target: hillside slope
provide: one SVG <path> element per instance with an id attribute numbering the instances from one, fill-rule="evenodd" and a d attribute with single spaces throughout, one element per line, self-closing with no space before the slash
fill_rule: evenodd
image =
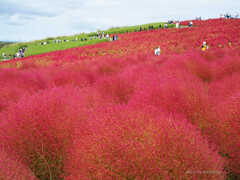
<path id="1" fill-rule="evenodd" d="M 40 54 L 54 51 L 59 50 L 63 50 L 75 47 L 78 47 L 88 45 L 96 44 L 102 42 L 108 41 L 108 39 L 106 38 L 100 39 L 97 35 L 102 33 L 111 35 L 112 34 L 120 34 L 128 32 L 135 32 L 141 30 L 139 29 L 145 30 L 152 29 L 150 28 L 158 29 L 161 24 L 162 28 L 164 23 L 152 23 L 140 25 L 132 26 L 120 27 L 112 28 L 102 31 L 87 33 L 82 33 L 71 36 L 51 37 L 45 39 L 33 41 L 31 42 L 24 42 L 16 43 L 12 45 L 6 45 L 4 48 L 0 49 L 0 54 L 4 53 L 8 55 L 11 55 L 4 59 L 8 60 L 13 58 L 13 55 L 21 48 L 26 46 L 27 50 L 24 55 L 25 57 Z M 175 27 L 175 24 L 169 24 L 168 27 L 170 28 Z M 0 62 L 2 58 L 0 55 Z M 58 42 L 60 43 L 56 43 L 56 39 Z M 47 43 L 46 45 L 43 43 Z"/>
<path id="2" fill-rule="evenodd" d="M 4 179 L 10 179 L 17 176 L 21 170 L 23 178 L 41 180 L 49 179 L 56 180 L 94 179 L 145 180 L 165 179 L 224 180 L 235 180 L 240 179 L 240 126 L 239 122 L 240 112 L 240 44 L 239 40 L 240 26 L 240 19 L 212 19 L 205 21 L 194 21 L 195 27 L 178 29 L 162 29 L 121 34 L 119 41 L 107 42 L 17 59 L 0 63 L 0 139 L 1 143 L 0 154 L 0 176 Z M 158 45 L 162 48 L 159 56 L 154 56 L 154 50 Z M 204 40 L 209 45 L 209 49 L 202 50 L 201 46 Z"/>

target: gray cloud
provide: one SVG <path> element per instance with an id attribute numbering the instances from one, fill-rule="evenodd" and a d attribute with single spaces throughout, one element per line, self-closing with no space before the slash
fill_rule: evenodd
<path id="1" fill-rule="evenodd" d="M 218 17 L 220 13 L 240 13 L 240 1 L 232 0 L 206 0 L 196 1 L 184 0 L 180 1 L 176 0 L 170 0 L 166 1 L 160 0 L 130 0 L 79 0 L 42 0 L 38 1 L 30 0 L 0 0 L 0 40 L 30 40 L 39 39 L 51 36 L 69 35 L 77 33 L 94 31 L 98 29 L 104 29 L 117 26 L 133 25 L 152 22 L 166 21 L 170 19 L 182 20 L 187 19 L 192 19 L 197 16 L 201 16 L 204 18 Z"/>
<path id="2" fill-rule="evenodd" d="M 33 16 L 44 16 L 51 17 L 57 15 L 54 13 L 42 11 L 41 9 L 34 9 L 27 7 L 23 4 L 24 5 L 17 3 L 10 2 L 8 1 L 4 1 L 4 0 L 0 2 L 0 15 L 4 15 L 11 16 L 17 14 L 21 14 Z"/>

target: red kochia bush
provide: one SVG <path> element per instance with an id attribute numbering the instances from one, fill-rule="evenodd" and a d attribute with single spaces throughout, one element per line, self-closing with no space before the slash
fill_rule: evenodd
<path id="1" fill-rule="evenodd" d="M 86 126 L 90 109 L 97 104 L 101 103 L 101 99 L 97 99 L 98 95 L 89 89 L 80 90 L 72 87 L 68 87 L 64 88 L 55 88 L 50 90 L 42 91 L 32 96 L 25 96 L 17 103 L 12 105 L 0 115 L 1 122 L 0 123 L 0 141 L 5 147 L 11 150 L 12 155 L 22 158 L 23 163 L 33 171 L 35 175 L 41 179 L 61 179 L 61 177 L 65 175 L 63 169 L 63 161 L 68 155 L 68 151 L 71 146 L 73 133 L 74 134 L 76 126 L 80 128 L 83 135 L 87 130 Z"/>
<path id="2" fill-rule="evenodd" d="M 182 59 L 182 63 L 184 63 L 185 67 L 186 68 L 192 73 L 201 79 L 202 81 L 207 82 L 211 81 L 213 77 L 213 73 L 210 65 L 210 61 L 209 63 L 208 60 L 200 56 L 199 57 L 200 53 L 198 52 L 194 52 L 194 51 L 186 55 L 190 56 L 185 59 Z"/>
<path id="3" fill-rule="evenodd" d="M 219 147 L 219 149 L 221 153 L 228 161 L 227 168 L 230 173 L 235 173 L 240 179 L 240 149 L 239 151 L 240 145 L 240 123 L 239 119 L 240 115 L 240 95 L 239 91 L 230 96 L 230 97 L 226 98 L 213 109 L 213 113 L 214 115 L 212 118 L 211 126 L 212 130 L 210 132 L 211 137 L 213 138 L 215 142 Z"/>
<path id="4" fill-rule="evenodd" d="M 70 175 L 66 180 L 85 179 L 83 180 L 96 179 L 102 179 L 107 180 L 118 179 L 120 180 L 131 179 L 141 180 L 158 179 L 217 179 L 215 180 L 224 179 L 225 175 L 223 171 L 223 161 L 216 151 L 214 151 L 196 128 L 183 119 L 175 117 L 169 117 L 164 115 L 158 116 L 159 112 L 155 112 L 146 107 L 144 111 L 137 111 L 119 106 L 115 107 L 112 106 L 98 109 L 93 121 L 92 134 L 84 138 L 75 138 L 74 147 L 72 150 L 74 158 L 66 164 L 66 170 Z"/>
<path id="5" fill-rule="evenodd" d="M 42 69 L 34 70 L 28 70 L 20 71 L 16 69 L 7 69 L 5 70 L 1 70 L 0 73 L 0 111 L 1 111 L 7 107 L 11 102 L 16 102 L 25 94 L 31 94 L 36 92 L 40 90 L 46 89 L 50 87 L 50 80 L 47 74 L 45 73 L 46 71 Z"/>
<path id="6" fill-rule="evenodd" d="M 20 71 L 16 69 L 7 69 L 5 70 L 1 70 L 0 75 L 0 85 L 3 87 L 7 85 L 11 85 L 13 87 L 11 88 L 17 87 L 23 89 L 27 92 L 34 93 L 39 90 L 47 89 L 50 85 L 50 80 L 46 73 L 45 69 L 30 69 L 22 71 Z"/>
<path id="7" fill-rule="evenodd" d="M 84 63 L 80 64 L 74 63 L 76 64 L 72 64 L 66 65 L 63 67 L 55 67 L 51 68 L 51 70 L 52 80 L 55 85 L 59 87 L 59 86 L 63 86 L 70 85 L 80 87 L 85 87 L 89 86 L 95 82 L 96 81 L 96 77 L 95 72 L 93 72 L 92 68 L 88 67 L 89 66 L 82 64 Z"/>
<path id="8" fill-rule="evenodd" d="M 175 71 L 170 70 L 162 68 L 160 69 L 161 73 L 153 73 L 145 74 L 136 84 L 136 92 L 133 96 L 129 102 L 129 105 L 134 107 L 143 108 L 149 105 L 153 106 L 171 114 L 172 113 L 180 113 L 185 115 L 189 121 L 203 129 L 209 126 L 208 121 L 207 123 L 208 110 L 210 106 L 206 89 L 204 83 L 200 79 L 196 77 L 192 74 L 183 70 L 179 70 L 175 69 Z"/>
<path id="9" fill-rule="evenodd" d="M 216 80 L 211 83 L 210 82 L 209 90 L 209 94 L 211 98 L 211 102 L 213 102 L 216 104 L 222 103 L 223 102 L 230 97 L 238 92 L 239 92 L 240 86 L 240 74 L 239 72 L 237 73 L 233 73 L 229 75 L 224 76 L 221 80 Z"/>
<path id="10" fill-rule="evenodd" d="M 0 179 L 3 180 L 37 180 L 37 179 L 29 169 L 29 168 L 20 163 L 22 162 L 21 161 L 15 158 L 11 158 L 4 150 L 0 150 Z"/>
<path id="11" fill-rule="evenodd" d="M 225 50 L 225 53 L 228 53 L 223 57 L 225 58 L 220 58 L 216 59 L 215 64 L 212 68 L 214 71 L 214 75 L 216 80 L 221 80 L 225 77 L 233 74 L 237 72 L 240 72 L 240 57 L 236 52 L 232 51 L 228 50 L 230 51 Z"/>
<path id="12" fill-rule="evenodd" d="M 7 108 L 10 103 L 13 102 L 14 102 L 18 101 L 20 97 L 24 94 L 26 94 L 26 93 L 23 89 L 16 87 L 12 88 L 14 87 L 9 85 L 4 85 L 2 86 L 1 82 L 0 85 L 0 112 Z"/>
<path id="13" fill-rule="evenodd" d="M 94 86 L 96 87 L 96 88 L 106 100 L 113 102 L 122 104 L 123 103 L 128 103 L 129 100 L 134 91 L 134 84 L 131 80 L 130 77 L 128 77 L 121 75 L 111 75 L 113 76 L 104 77 L 98 80 Z"/>

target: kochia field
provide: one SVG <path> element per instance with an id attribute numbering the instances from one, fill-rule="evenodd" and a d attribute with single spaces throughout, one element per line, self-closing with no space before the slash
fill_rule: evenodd
<path id="1" fill-rule="evenodd" d="M 240 19 L 212 19 L 204 21 L 193 21 L 194 27 L 175 29 L 163 29 L 121 34 L 118 41 L 108 42 L 33 56 L 17 60 L 12 60 L 0 63 L 0 179 L 13 180 L 37 179 L 42 180 L 156 180 L 174 179 L 179 180 L 201 180 L 240 179 L 240 173 L 240 35 Z M 154 56 L 154 48 L 161 46 L 161 56 Z M 201 50 L 202 41 L 207 41 L 209 48 L 205 51 Z"/>

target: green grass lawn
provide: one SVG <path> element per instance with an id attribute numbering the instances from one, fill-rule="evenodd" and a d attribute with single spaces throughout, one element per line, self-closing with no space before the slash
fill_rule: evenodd
<path id="1" fill-rule="evenodd" d="M 44 40 L 31 42 L 23 43 L 18 43 L 5 46 L 0 49 L 0 60 L 1 62 L 3 52 L 7 54 L 7 55 L 11 54 L 12 55 L 16 53 L 21 47 L 27 47 L 27 49 L 25 52 L 25 57 L 50 52 L 58 50 L 64 50 L 70 48 L 78 47 L 88 45 L 96 44 L 102 42 L 109 41 L 105 39 L 97 39 L 84 41 L 80 41 L 80 40 L 72 42 L 69 38 L 65 38 L 69 40 L 69 42 L 65 42 L 59 43 L 57 44 L 52 41 L 54 40 Z M 50 43 L 46 45 L 41 45 L 40 43 L 46 41 Z"/>
<path id="2" fill-rule="evenodd" d="M 31 47 L 30 45 L 26 51 L 25 56 L 28 56 L 40 54 L 48 52 L 50 52 L 58 50 L 65 50 L 65 49 L 77 47 L 82 46 L 94 44 L 102 42 L 107 41 L 106 39 L 95 39 L 97 40 L 85 41 L 65 42 L 56 44 L 52 43 L 45 45 L 33 44 Z"/>

